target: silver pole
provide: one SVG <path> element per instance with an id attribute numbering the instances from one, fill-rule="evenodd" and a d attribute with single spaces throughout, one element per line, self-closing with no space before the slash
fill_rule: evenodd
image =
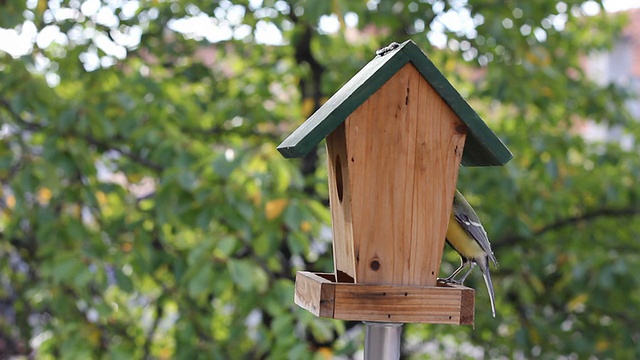
<path id="1" fill-rule="evenodd" d="M 371 322 L 365 321 L 365 335 L 364 356 L 364 360 L 396 360 L 400 358 L 400 348 L 402 327 L 403 323 L 393 323 Z"/>

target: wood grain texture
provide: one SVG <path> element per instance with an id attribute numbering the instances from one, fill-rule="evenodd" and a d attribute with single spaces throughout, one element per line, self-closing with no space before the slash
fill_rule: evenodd
<path id="1" fill-rule="evenodd" d="M 294 303 L 308 311 L 316 316 L 333 318 L 334 314 L 334 300 L 335 284 L 333 281 L 314 273 L 300 271 L 296 275 L 295 288 Z"/>
<path id="2" fill-rule="evenodd" d="M 472 325 L 474 320 L 474 289 L 455 285 L 421 286 L 386 285 L 372 285 L 341 283 L 335 283 L 332 274 L 317 274 L 306 272 L 298 272 L 296 279 L 296 304 L 319 316 L 344 320 L 365 321 L 385 321 L 411 323 L 463 324 Z"/>
<path id="3" fill-rule="evenodd" d="M 465 139 L 465 126 L 429 84 L 411 64 L 407 64 L 390 80 L 349 116 L 345 123 L 346 151 L 348 157 L 354 251 L 357 282 L 365 284 L 382 284 L 434 286 L 440 264 L 446 230 Z"/>
<path id="4" fill-rule="evenodd" d="M 332 221 L 334 268 L 339 282 L 352 282 L 357 281 L 355 268 L 354 247 L 351 213 L 351 191 L 348 185 L 350 182 L 349 159 L 346 152 L 345 127 L 343 123 L 327 137 L 327 153 L 329 188 L 329 193 Z"/>

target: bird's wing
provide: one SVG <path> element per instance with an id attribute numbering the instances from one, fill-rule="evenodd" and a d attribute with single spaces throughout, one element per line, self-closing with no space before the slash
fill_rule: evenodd
<path id="1" fill-rule="evenodd" d="M 498 266 L 497 261 L 493 253 L 488 239 L 487 234 L 480 222 L 477 218 L 473 219 L 465 214 L 457 212 L 454 212 L 454 216 L 456 220 L 461 226 L 480 246 L 494 264 L 494 265 Z"/>

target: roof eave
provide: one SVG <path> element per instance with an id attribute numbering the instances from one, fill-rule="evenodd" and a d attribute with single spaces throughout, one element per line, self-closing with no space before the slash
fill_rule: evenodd
<path id="1" fill-rule="evenodd" d="M 463 166 L 497 166 L 506 164 L 513 156 L 509 150 L 462 97 L 415 43 L 408 39 L 395 49 L 373 59 L 341 88 L 319 109 L 278 146 L 278 150 L 285 158 L 303 157 L 347 119 L 350 114 L 354 111 L 407 63 L 411 62 L 454 112 L 468 127 L 468 133 L 462 161 Z"/>
<path id="2" fill-rule="evenodd" d="M 346 118 L 374 93 L 410 60 L 398 49 L 384 56 L 378 56 L 371 61 L 353 77 L 321 107 L 277 147 L 278 151 L 287 158 L 303 157 L 309 152 L 321 141 L 346 120 Z"/>

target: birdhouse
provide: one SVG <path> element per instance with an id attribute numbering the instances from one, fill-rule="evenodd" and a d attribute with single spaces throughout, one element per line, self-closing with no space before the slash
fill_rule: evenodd
<path id="1" fill-rule="evenodd" d="M 334 274 L 299 272 L 296 277 L 295 302 L 315 315 L 346 320 L 472 324 L 474 315 L 474 290 L 463 286 L 437 284 L 437 279 L 460 165 L 471 166 L 503 165 L 513 157 L 510 152 L 414 42 L 409 40 L 401 44 L 395 43 L 383 49 L 316 112 L 279 145 L 278 149 L 286 158 L 303 157 L 326 138 L 333 237 Z"/>

